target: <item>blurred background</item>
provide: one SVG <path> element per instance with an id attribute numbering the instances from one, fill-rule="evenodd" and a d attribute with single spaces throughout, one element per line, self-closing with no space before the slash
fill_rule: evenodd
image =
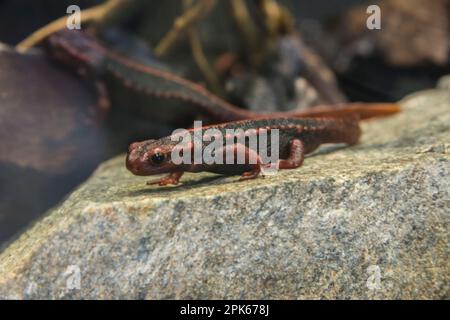
<path id="1" fill-rule="evenodd" d="M 178 16 L 201 1 L 182 1 L 124 0 L 123 5 L 98 24 L 90 26 L 105 46 L 143 64 L 169 71 L 201 84 L 219 96 L 241 107 L 257 111 L 270 111 L 313 107 L 318 104 L 351 101 L 397 101 L 416 91 L 434 87 L 439 78 L 450 73 L 449 0 L 400 0 L 368 1 L 348 0 L 219 1 L 195 25 L 201 51 L 208 61 L 210 74 L 201 65 L 193 47 L 193 38 L 184 33 L 167 49 L 162 45 Z M 33 32 L 65 14 L 68 6 L 75 4 L 85 9 L 105 2 L 96 0 L 0 0 L 0 203 L 0 245 L 4 245 L 28 225 L 60 201 L 85 180 L 102 161 L 126 151 L 129 142 L 168 135 L 174 128 L 184 125 L 196 117 L 195 107 L 144 97 L 136 98 L 133 93 L 116 84 L 110 84 L 112 108 L 106 117 L 101 116 L 93 80 L 83 79 L 74 71 L 50 59 L 44 40 L 26 53 L 18 53 L 13 47 Z M 368 30 L 365 24 L 369 16 L 366 10 L 371 3 L 381 6 L 381 30 Z M 248 15 L 239 21 L 239 11 L 244 7 Z"/>

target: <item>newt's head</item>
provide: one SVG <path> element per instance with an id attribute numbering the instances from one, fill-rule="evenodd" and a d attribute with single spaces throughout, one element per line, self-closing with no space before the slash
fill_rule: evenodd
<path id="1" fill-rule="evenodd" d="M 136 175 L 143 176 L 154 175 L 158 174 L 176 172 L 181 170 L 180 166 L 175 165 L 172 161 L 171 157 L 172 151 L 175 146 L 175 143 L 164 143 L 159 140 L 147 140 L 145 141 L 132 143 L 129 148 L 126 160 L 126 166 L 129 171 Z"/>

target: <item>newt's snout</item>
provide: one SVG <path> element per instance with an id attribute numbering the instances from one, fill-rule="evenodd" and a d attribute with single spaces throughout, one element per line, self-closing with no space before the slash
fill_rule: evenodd
<path id="1" fill-rule="evenodd" d="M 145 154 L 142 149 L 142 144 L 138 142 L 134 142 L 136 143 L 133 143 L 129 146 L 127 155 L 126 160 L 126 166 L 129 171 L 136 175 L 145 175 L 146 170 L 146 163 L 145 159 L 143 159 Z"/>
<path id="2" fill-rule="evenodd" d="M 152 145 L 155 140 L 147 140 L 145 141 L 132 143 L 129 147 L 126 159 L 126 166 L 129 171 L 136 175 L 143 176 L 158 174 L 163 173 L 170 172 L 170 166 L 167 166 L 166 162 L 167 158 L 162 149 L 157 146 Z"/>

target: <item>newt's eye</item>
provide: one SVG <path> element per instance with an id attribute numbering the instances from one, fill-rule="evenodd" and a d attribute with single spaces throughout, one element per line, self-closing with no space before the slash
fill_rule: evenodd
<path id="1" fill-rule="evenodd" d="M 151 156 L 151 162 L 156 165 L 159 165 L 163 163 L 165 159 L 165 155 L 161 153 L 157 152 Z"/>

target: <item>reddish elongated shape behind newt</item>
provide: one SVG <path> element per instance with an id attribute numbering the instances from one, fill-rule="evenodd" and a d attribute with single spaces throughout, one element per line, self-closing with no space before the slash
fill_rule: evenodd
<path id="1" fill-rule="evenodd" d="M 213 94 L 201 86 L 174 74 L 141 64 L 125 57 L 109 49 L 91 35 L 83 31 L 65 29 L 52 34 L 46 41 L 48 51 L 51 56 L 57 60 L 96 80 L 96 85 L 100 98 L 100 105 L 107 109 L 107 90 L 101 80 L 107 77 L 113 77 L 132 91 L 142 93 L 149 96 L 167 99 L 175 99 L 189 103 L 198 108 L 199 112 L 204 114 L 216 122 L 224 122 L 248 119 L 291 117 L 321 117 L 325 116 L 344 117 L 356 114 L 361 119 L 390 115 L 399 111 L 398 105 L 391 103 L 352 103 L 329 106 L 319 106 L 306 110 L 296 110 L 283 112 L 265 113 L 258 113 L 243 109 L 233 105 Z"/>

